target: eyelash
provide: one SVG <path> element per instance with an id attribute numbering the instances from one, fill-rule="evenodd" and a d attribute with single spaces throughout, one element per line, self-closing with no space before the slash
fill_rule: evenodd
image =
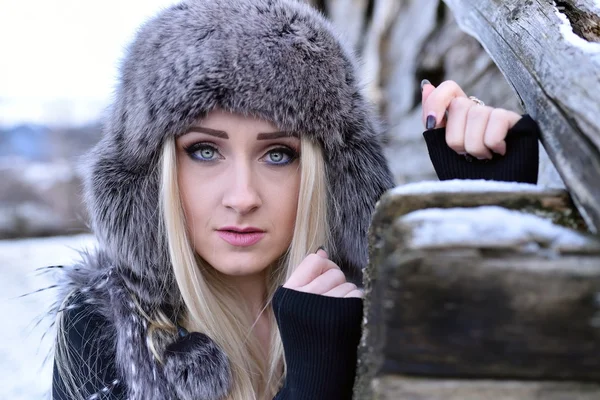
<path id="1" fill-rule="evenodd" d="M 195 143 L 185 147 L 184 149 L 188 156 L 193 160 L 201 162 L 213 162 L 219 159 L 205 159 L 195 155 L 200 151 L 206 149 L 211 149 L 216 153 L 220 155 L 218 148 L 214 145 L 209 143 L 203 142 Z M 262 158 L 266 156 L 271 153 L 282 153 L 288 156 L 288 161 L 278 163 L 272 162 L 267 162 L 268 165 L 277 166 L 284 166 L 292 163 L 299 157 L 299 153 L 295 150 L 287 146 L 283 146 L 279 145 L 268 150 Z"/>

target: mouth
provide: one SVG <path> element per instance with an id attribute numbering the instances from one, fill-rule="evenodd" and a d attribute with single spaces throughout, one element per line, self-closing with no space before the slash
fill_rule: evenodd
<path id="1" fill-rule="evenodd" d="M 241 228 L 243 227 L 228 226 L 224 226 L 226 227 L 219 228 L 218 231 L 228 232 L 239 233 L 264 233 L 264 231 L 258 228 L 252 227 L 247 227 Z"/>
<path id="2" fill-rule="evenodd" d="M 266 232 L 260 229 L 252 227 L 247 227 L 243 228 L 237 227 L 224 227 L 217 230 L 217 234 L 226 242 L 231 245 L 237 247 L 249 247 L 259 242 L 265 236 Z"/>

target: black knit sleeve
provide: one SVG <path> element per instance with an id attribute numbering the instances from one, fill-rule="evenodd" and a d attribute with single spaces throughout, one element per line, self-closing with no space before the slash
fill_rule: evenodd
<path id="1" fill-rule="evenodd" d="M 117 376 L 113 355 L 103 339 L 103 335 L 106 331 L 106 320 L 95 311 L 92 306 L 84 303 L 81 295 L 77 295 L 70 303 L 74 308 L 63 311 L 65 314 L 62 327 L 66 341 L 62 344 L 56 344 L 62 347 L 70 354 L 68 360 L 55 354 L 52 387 L 52 400 L 94 399 L 120 400 L 125 398 L 124 388 Z M 58 372 L 63 369 L 63 373 Z"/>
<path id="2" fill-rule="evenodd" d="M 459 155 L 446 144 L 445 137 L 445 128 L 440 128 L 427 131 L 423 133 L 434 168 L 440 180 L 457 179 L 479 179 L 528 183 L 537 184 L 539 161 L 539 148 L 538 141 L 540 134 L 538 125 L 530 116 L 524 115 L 513 128 L 508 131 L 506 139 L 507 150 L 504 156 L 494 154 L 492 160 L 479 160 L 470 156 Z"/>
<path id="3" fill-rule="evenodd" d="M 336 298 L 306 293 L 280 287 L 276 292 L 273 301 L 274 312 L 283 342 L 287 371 L 284 386 L 274 399 L 279 400 L 303 399 L 320 400 L 344 400 L 352 398 L 352 390 L 356 372 L 357 349 L 361 334 L 361 325 L 363 309 L 362 299 L 354 298 Z"/>

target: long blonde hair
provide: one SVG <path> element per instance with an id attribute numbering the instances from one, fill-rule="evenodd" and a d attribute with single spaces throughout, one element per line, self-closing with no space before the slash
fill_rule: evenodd
<path id="1" fill-rule="evenodd" d="M 316 251 L 317 247 L 324 244 L 331 249 L 328 235 L 327 212 L 328 197 L 323 156 L 320 147 L 307 140 L 301 139 L 301 180 L 293 238 L 287 252 L 280 259 L 277 265 L 270 266 L 267 276 L 267 296 L 264 311 L 269 313 L 271 324 L 271 346 L 268 360 L 263 360 L 259 344 L 250 331 L 252 327 L 248 313 L 242 306 L 244 302 L 236 301 L 236 293 L 217 279 L 209 266 L 195 254 L 188 237 L 177 181 L 175 140 L 168 140 L 164 147 L 161 160 L 161 176 L 160 207 L 164 222 L 161 227 L 167 237 L 173 270 L 185 305 L 185 321 L 177 321 L 192 331 L 203 332 L 213 339 L 227 354 L 232 372 L 233 384 L 229 400 L 270 399 L 276 394 L 285 375 L 285 366 L 281 340 L 270 303 L 275 290 L 287 280 L 296 266 L 310 253 Z M 72 366 L 87 361 L 71 351 L 67 338 L 64 310 L 76 292 L 71 292 L 64 300 L 57 317 L 57 339 L 55 347 L 55 359 L 58 372 L 70 397 L 83 400 L 82 388 L 90 377 L 76 375 Z M 139 314 L 148 321 L 148 346 L 158 361 L 162 361 L 160 352 L 155 344 L 155 335 L 161 331 L 173 332 L 177 329 L 161 310 L 153 310 L 148 314 L 138 305 Z M 137 303 L 132 293 L 132 300 Z"/>
<path id="2" fill-rule="evenodd" d="M 327 217 L 327 189 L 323 156 L 320 146 L 302 138 L 300 164 L 301 178 L 293 238 L 287 251 L 276 264 L 268 267 L 267 280 L 267 297 L 264 310 L 268 314 L 271 325 L 271 343 L 268 359 L 265 360 L 258 341 L 251 331 L 253 325 L 248 311 L 233 290 L 218 279 L 209 266 L 195 254 L 189 239 L 177 179 L 177 158 L 175 140 L 166 141 L 161 158 L 162 174 L 160 196 L 160 206 L 173 270 L 184 303 L 185 317 L 180 323 L 190 330 L 205 333 L 221 347 L 229 359 L 233 381 L 229 400 L 246 400 L 264 398 L 271 399 L 277 392 L 285 375 L 285 368 L 282 343 L 270 303 L 275 290 L 287 280 L 296 266 L 311 252 L 315 252 L 320 245 L 329 245 Z M 150 326 L 164 328 L 164 322 L 150 321 Z M 148 337 L 152 344 L 152 328 Z"/>

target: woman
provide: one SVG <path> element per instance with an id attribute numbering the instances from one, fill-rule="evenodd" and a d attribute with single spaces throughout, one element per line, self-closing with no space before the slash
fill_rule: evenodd
<path id="1" fill-rule="evenodd" d="M 141 28 L 123 63 L 116 97 L 105 126 L 105 136 L 87 157 L 85 195 L 99 247 L 78 265 L 66 269 L 57 326 L 53 395 L 54 399 L 350 399 L 362 316 L 362 293 L 355 284 L 367 260 L 366 235 L 375 201 L 394 184 L 381 149 L 381 127 L 359 90 L 354 59 L 322 17 L 305 4 L 291 0 L 195 0 L 168 8 Z M 535 141 L 535 123 L 510 112 L 489 108 L 468 99 L 454 82 L 444 82 L 439 88 L 424 84 L 424 121 L 431 129 L 426 135 L 431 154 L 439 152 L 438 175 L 479 175 L 484 167 L 503 171 L 524 154 L 509 142 Z M 485 158 L 500 153 L 488 163 L 467 162 L 462 152 Z"/>

